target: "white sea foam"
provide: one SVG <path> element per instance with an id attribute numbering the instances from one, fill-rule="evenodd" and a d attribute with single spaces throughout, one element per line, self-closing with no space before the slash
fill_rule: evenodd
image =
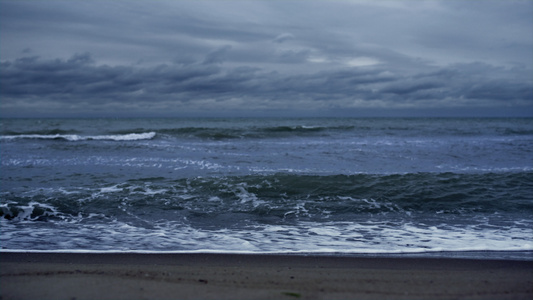
<path id="1" fill-rule="evenodd" d="M 55 249 L 67 249 L 69 253 L 76 249 L 86 249 L 83 251 L 108 251 L 125 252 L 134 250 L 140 252 L 180 252 L 184 253 L 199 252 L 234 253 L 340 253 L 351 254 L 374 253 L 418 253 L 448 251 L 533 251 L 533 243 L 528 239 L 533 233 L 532 229 L 479 229 L 455 227 L 439 228 L 434 226 L 426 227 L 414 223 L 392 226 L 386 222 L 355 223 L 351 222 L 329 222 L 321 224 L 302 222 L 292 225 L 257 225 L 252 228 L 231 229 L 223 228 L 211 230 L 198 228 L 175 221 L 167 221 L 153 224 L 150 228 L 137 227 L 129 223 L 114 221 L 112 223 L 86 224 L 81 223 L 61 225 L 52 229 L 19 228 L 16 235 L 0 235 L 3 249 L 33 249 L 37 250 Z M 14 224 L 2 221 L 2 227 L 7 233 Z M 48 241 L 43 249 L 35 243 L 36 239 Z M 95 239 L 102 242 L 94 243 Z"/>
<path id="2" fill-rule="evenodd" d="M 87 136 L 71 134 L 54 134 L 50 135 L 34 134 L 7 135 L 0 136 L 0 140 L 28 139 L 42 139 L 47 140 L 62 139 L 70 141 L 104 140 L 119 141 L 124 141 L 147 140 L 152 139 L 156 136 L 156 132 L 149 132 L 145 133 L 134 133 L 118 135 L 105 135 Z"/>
<path id="3" fill-rule="evenodd" d="M 108 187 L 104 187 L 100 189 L 100 193 L 112 193 L 116 192 L 123 191 L 123 188 L 122 188 L 117 185 L 115 185 Z"/>

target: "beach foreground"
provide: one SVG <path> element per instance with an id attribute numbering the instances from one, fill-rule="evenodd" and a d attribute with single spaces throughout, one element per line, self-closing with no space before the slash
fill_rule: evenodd
<path id="1" fill-rule="evenodd" d="M 105 253 L 101 254 L 73 253 L 20 253 L 2 252 L 0 256 L 0 299 L 220 299 L 531 299 L 533 295 L 533 261 L 416 258 L 346 257 L 320 256 L 206 254 L 125 254 Z"/>

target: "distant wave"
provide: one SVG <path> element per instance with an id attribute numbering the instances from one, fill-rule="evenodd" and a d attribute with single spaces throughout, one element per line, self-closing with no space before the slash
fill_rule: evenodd
<path id="1" fill-rule="evenodd" d="M 134 133 L 114 135 L 104 135 L 86 136 L 74 134 L 31 134 L 9 135 L 4 135 L 0 136 L 0 140 L 27 139 L 56 140 L 78 141 L 97 140 L 125 141 L 146 140 L 152 139 L 156 136 L 156 132 L 148 132 L 144 133 Z"/>
<path id="2" fill-rule="evenodd" d="M 348 132 L 354 130 L 355 126 L 284 126 L 262 127 L 249 126 L 251 127 L 235 128 L 199 127 L 189 127 L 175 128 L 157 129 L 158 133 L 178 137 L 209 139 L 219 140 L 222 139 L 237 139 L 250 138 L 254 139 L 287 137 L 298 136 L 310 136 L 318 134 L 327 134 L 327 132 L 335 132 L 344 131 Z"/>

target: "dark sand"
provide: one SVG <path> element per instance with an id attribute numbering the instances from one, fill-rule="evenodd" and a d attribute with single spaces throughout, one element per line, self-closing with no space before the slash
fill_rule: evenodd
<path id="1" fill-rule="evenodd" d="M 259 255 L 189 254 L 109 254 L 15 253 L 1 252 L 0 257 L 0 300 L 17 299 L 165 299 L 533 299 L 533 261 L 480 260 L 425 258 L 395 258 Z"/>

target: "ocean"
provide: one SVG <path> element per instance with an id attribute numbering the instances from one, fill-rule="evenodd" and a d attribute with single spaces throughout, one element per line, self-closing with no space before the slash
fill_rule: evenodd
<path id="1" fill-rule="evenodd" d="M 533 119 L 445 118 L 298 118 L 157 119 L 0 119 L 0 243 L 1 251 L 120 252 L 165 252 L 266 253 L 348 255 L 393 255 L 404 254 L 454 256 L 462 255 L 533 260 Z"/>

